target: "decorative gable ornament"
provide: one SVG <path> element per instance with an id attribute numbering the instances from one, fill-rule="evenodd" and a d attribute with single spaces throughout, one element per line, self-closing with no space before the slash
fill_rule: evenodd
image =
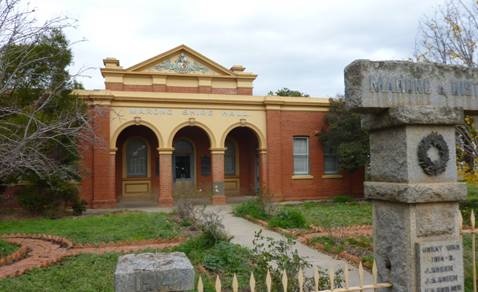
<path id="1" fill-rule="evenodd" d="M 178 56 L 176 60 L 168 59 L 152 67 L 153 70 L 160 71 L 172 71 L 172 72 L 185 74 L 186 73 L 213 73 L 210 69 L 188 57 L 183 51 Z"/>

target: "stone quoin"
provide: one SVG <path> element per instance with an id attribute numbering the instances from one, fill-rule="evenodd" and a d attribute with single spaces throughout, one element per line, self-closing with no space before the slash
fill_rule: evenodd
<path id="1" fill-rule="evenodd" d="M 363 169 L 354 173 L 342 172 L 337 168 L 336 156 L 325 152 L 317 137 L 325 126 L 325 116 L 330 106 L 327 98 L 267 96 L 253 96 L 253 82 L 257 76 L 248 72 L 240 65 L 234 65 L 229 70 L 186 46 L 182 45 L 124 70 L 116 58 L 106 58 L 101 72 L 105 80 L 105 90 L 78 90 L 74 92 L 89 103 L 98 143 L 81 145 L 82 165 L 81 197 L 93 208 L 114 207 L 121 203 L 149 201 L 151 205 L 170 206 L 174 201 L 174 193 L 182 189 L 188 189 L 198 196 L 210 196 L 212 203 L 223 204 L 235 196 L 254 195 L 259 193 L 271 195 L 274 201 L 330 198 L 338 194 L 362 195 Z"/>

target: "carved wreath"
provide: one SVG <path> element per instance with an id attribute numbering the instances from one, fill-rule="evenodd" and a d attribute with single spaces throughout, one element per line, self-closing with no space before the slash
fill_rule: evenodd
<path id="1" fill-rule="evenodd" d="M 435 132 L 432 132 L 421 140 L 418 145 L 417 155 L 418 157 L 418 162 L 420 166 L 425 173 L 430 176 L 435 176 L 440 174 L 444 172 L 446 168 L 447 164 L 449 160 L 449 149 L 447 144 L 442 135 Z M 439 159 L 433 162 L 428 155 L 428 152 L 431 147 L 435 147 L 438 151 Z"/>

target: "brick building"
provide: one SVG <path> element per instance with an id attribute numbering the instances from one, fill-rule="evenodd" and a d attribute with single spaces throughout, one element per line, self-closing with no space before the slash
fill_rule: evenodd
<path id="1" fill-rule="evenodd" d="M 81 185 L 81 195 L 91 207 L 112 207 L 121 202 L 147 201 L 152 204 L 171 205 L 178 189 L 190 189 L 192 195 L 210 195 L 213 203 L 218 204 L 226 202 L 232 196 L 253 195 L 265 191 L 276 200 L 322 199 L 341 194 L 360 195 L 362 191 L 363 172 L 352 173 L 338 172 L 335 154 L 323 148 L 318 139 L 319 131 L 323 128 L 329 104 L 327 99 L 306 97 L 253 96 L 253 85 L 256 75 L 246 72 L 244 67 L 237 65 L 227 69 L 186 46 L 182 45 L 171 50 L 126 69 L 122 68 L 117 59 L 107 58 L 101 71 L 105 81 L 105 90 L 78 90 L 77 93 L 89 102 L 98 143 L 82 146 L 83 179 Z"/>

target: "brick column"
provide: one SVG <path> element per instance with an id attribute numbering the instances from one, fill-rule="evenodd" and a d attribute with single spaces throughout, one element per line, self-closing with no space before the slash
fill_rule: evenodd
<path id="1" fill-rule="evenodd" d="M 92 176 L 93 195 L 92 208 L 111 208 L 116 206 L 116 186 L 115 182 L 116 176 L 116 150 L 115 145 L 109 145 L 110 131 L 110 106 L 97 106 L 94 108 L 93 119 L 93 128 L 98 142 L 93 145 L 93 167 Z M 105 142 L 106 146 L 100 145 Z"/>
<path id="2" fill-rule="evenodd" d="M 158 150 L 159 154 L 159 169 L 160 167 L 159 175 L 159 191 L 158 204 L 162 207 L 171 207 L 173 204 L 173 196 L 172 198 L 173 190 L 172 162 L 173 148 L 162 148 Z"/>
<path id="3" fill-rule="evenodd" d="M 212 204 L 217 205 L 226 204 L 226 199 L 224 189 L 224 156 L 225 148 L 211 148 L 212 175 Z"/>
<path id="4" fill-rule="evenodd" d="M 259 157 L 259 174 L 260 192 L 263 194 L 268 194 L 267 175 L 267 150 L 263 149 L 258 149 Z"/>
<path id="5" fill-rule="evenodd" d="M 267 190 L 272 200 L 279 201 L 283 199 L 282 187 L 283 175 L 282 173 L 283 169 L 282 163 L 284 159 L 288 159 L 288 157 L 283 157 L 282 148 L 282 143 L 281 139 L 282 135 L 281 126 L 282 120 L 280 106 L 273 104 L 266 104 L 266 111 L 267 135 L 267 143 L 268 147 L 267 152 L 267 181 L 275 183 L 269 183 Z"/>

